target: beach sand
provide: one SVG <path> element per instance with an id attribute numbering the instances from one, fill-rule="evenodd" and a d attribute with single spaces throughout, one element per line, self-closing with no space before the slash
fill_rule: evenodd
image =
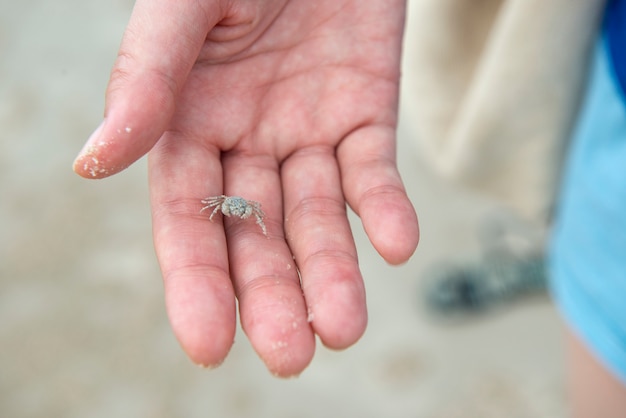
<path id="1" fill-rule="evenodd" d="M 364 337 L 347 351 L 333 352 L 320 345 L 311 366 L 297 379 L 283 380 L 270 376 L 241 331 L 226 362 L 216 370 L 202 370 L 187 359 L 172 334 L 165 314 L 160 274 L 152 245 L 145 158 L 118 176 L 101 181 L 85 181 L 71 171 L 72 160 L 101 117 L 105 85 L 133 2 L 118 0 L 102 2 L 32 0 L 0 3 L 0 318 L 0 416 L 10 418 L 33 417 L 97 418 L 218 417 L 293 418 L 299 417 L 417 418 L 564 417 L 565 407 L 560 321 L 548 297 L 539 297 L 483 317 L 452 324 L 435 320 L 426 313 L 420 296 L 425 271 L 441 260 L 467 260 L 478 255 L 476 224 L 490 208 L 487 202 L 447 186 L 424 167 L 410 146 L 411 127 L 405 114 L 399 129 L 399 165 L 420 219 L 423 237 L 415 256 L 402 267 L 387 266 L 370 246 L 356 217 L 351 217 L 368 294 L 369 326 Z"/>

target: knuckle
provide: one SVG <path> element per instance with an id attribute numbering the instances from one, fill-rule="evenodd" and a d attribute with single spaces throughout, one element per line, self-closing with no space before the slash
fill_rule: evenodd
<path id="1" fill-rule="evenodd" d="M 149 61 L 143 60 L 134 53 L 125 49 L 120 49 L 111 73 L 108 90 L 110 94 L 124 89 L 131 83 L 139 83 L 143 85 L 151 86 L 151 93 L 157 95 L 156 99 L 163 102 L 167 102 L 172 101 L 181 87 L 179 82 L 175 76 L 169 71 L 167 66 L 150 65 Z"/>
<path id="2" fill-rule="evenodd" d="M 371 187 L 363 192 L 359 200 L 359 207 L 362 207 L 362 205 L 373 201 L 380 200 L 391 200 L 397 197 L 405 196 L 405 192 L 403 188 L 399 185 L 387 184 L 383 184 Z"/>
<path id="3" fill-rule="evenodd" d="M 299 201 L 287 215 L 286 219 L 292 224 L 301 223 L 302 219 L 310 218 L 346 216 L 346 206 L 345 201 L 339 201 L 335 199 L 327 197 L 314 197 L 305 199 Z"/>

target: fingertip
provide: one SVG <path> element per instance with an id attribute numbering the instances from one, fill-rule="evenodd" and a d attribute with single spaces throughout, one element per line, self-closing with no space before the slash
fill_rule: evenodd
<path id="1" fill-rule="evenodd" d="M 312 311 L 311 318 L 313 326 L 323 345 L 328 348 L 334 350 L 344 350 L 355 344 L 363 335 L 367 327 L 368 320 L 366 310 L 352 314 L 348 314 L 343 317 L 338 317 L 334 315 L 329 316 L 330 310 L 326 309 L 318 312 Z M 352 310 L 348 307 L 341 310 L 345 312 Z"/>
<path id="2" fill-rule="evenodd" d="M 393 265 L 397 265 L 407 262 L 414 253 L 419 243 L 420 233 L 418 220 L 414 209 L 408 198 L 400 196 L 396 198 L 372 199 L 362 205 L 360 215 L 366 232 L 373 245 L 386 262 Z"/>
<path id="3" fill-rule="evenodd" d="M 271 345 L 265 348 L 257 348 L 258 353 L 271 374 L 277 377 L 284 378 L 294 378 L 299 376 L 309 365 L 314 357 L 315 345 L 314 337 L 306 344 L 300 344 L 296 347 L 292 346 L 288 341 L 282 340 L 277 340 L 271 343 Z"/>
<path id="4" fill-rule="evenodd" d="M 138 157 L 129 162 L 125 159 L 121 162 L 113 160 L 107 149 L 113 143 L 100 143 L 86 146 L 75 159 L 72 167 L 74 172 L 84 178 L 91 179 L 102 179 L 118 173 L 122 171 L 132 164 Z"/>
<path id="5" fill-rule="evenodd" d="M 227 349 L 218 351 L 212 350 L 213 351 L 208 350 L 204 347 L 187 344 L 179 340 L 180 343 L 183 350 L 194 364 L 205 369 L 214 369 L 219 367 L 225 360 L 232 346 L 232 342 Z"/>
<path id="6" fill-rule="evenodd" d="M 176 323 L 176 319 L 170 314 L 170 319 L 173 331 L 182 349 L 193 363 L 204 368 L 215 368 L 222 364 L 234 343 L 235 327 L 213 326 L 209 321 L 194 321 L 193 325 L 189 324 L 182 326 Z"/>
<path id="7" fill-rule="evenodd" d="M 246 332 L 252 343 L 257 354 L 265 364 L 270 373 L 277 377 L 286 378 L 297 377 L 303 372 L 313 359 L 315 350 L 315 338 L 309 324 L 305 321 L 293 321 L 281 330 L 276 324 L 256 326 L 252 332 Z"/>
<path id="8" fill-rule="evenodd" d="M 174 333 L 179 343 L 192 362 L 207 369 L 219 366 L 227 356 L 234 342 L 236 327 L 236 316 L 234 295 L 230 287 L 217 285 L 218 279 L 209 280 L 205 277 L 184 277 L 180 276 L 175 279 L 170 278 L 166 279 L 166 305 L 169 319 Z"/>
<path id="9" fill-rule="evenodd" d="M 115 111 L 110 110 L 104 120 L 90 136 L 76 158 L 73 163 L 73 170 L 80 176 L 90 179 L 101 179 L 114 175 L 127 168 L 150 150 L 159 139 L 166 128 L 173 110 L 173 103 L 167 111 L 152 113 L 150 107 L 133 104 L 118 102 Z M 155 120 L 160 114 L 161 118 Z"/>
<path id="10" fill-rule="evenodd" d="M 193 363 L 201 367 L 210 369 L 216 368 L 222 364 L 227 356 L 234 342 L 234 332 L 225 329 L 211 328 L 203 326 L 198 326 L 194 329 L 189 328 L 185 329 L 177 328 L 176 325 L 172 324 L 175 335 L 182 349 Z"/>
<path id="11" fill-rule="evenodd" d="M 102 178 L 108 176 L 109 170 L 101 159 L 101 148 L 103 148 L 101 141 L 101 134 L 104 129 L 105 121 L 102 122 L 91 135 L 73 162 L 73 169 L 75 173 L 85 178 L 91 179 Z"/>
<path id="12" fill-rule="evenodd" d="M 315 269 L 303 272 L 304 289 L 308 304 L 308 319 L 323 344 L 330 349 L 339 350 L 345 349 L 356 343 L 363 335 L 367 326 L 368 318 L 366 303 L 365 287 L 357 265 L 350 262 L 342 263 L 336 261 L 332 270 L 325 269 L 323 262 L 319 263 Z"/>
<path id="13" fill-rule="evenodd" d="M 248 301 L 240 301 L 243 328 L 258 355 L 272 374 L 278 377 L 286 378 L 298 376 L 311 362 L 314 356 L 315 348 L 315 337 L 312 329 L 307 320 L 304 306 L 297 308 L 303 301 L 290 301 L 290 296 L 284 295 L 283 297 L 262 307 L 261 305 L 251 308 Z M 267 296 L 266 301 L 271 298 Z"/>
<path id="14" fill-rule="evenodd" d="M 139 142 L 137 134 L 131 125 L 125 124 L 117 127 L 105 119 L 91 135 L 74 161 L 73 166 L 73 171 L 84 178 L 93 179 L 100 179 L 108 177 L 124 170 L 147 152 L 156 140 L 152 141 L 141 138 L 149 147 L 136 147 Z"/>

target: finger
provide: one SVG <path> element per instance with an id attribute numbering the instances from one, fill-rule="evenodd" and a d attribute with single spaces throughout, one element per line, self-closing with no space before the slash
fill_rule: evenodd
<path id="1" fill-rule="evenodd" d="M 314 354 L 315 342 L 314 334 L 307 320 L 307 311 L 296 267 L 289 249 L 284 239 L 282 223 L 283 216 L 280 181 L 276 162 L 258 157 L 246 157 L 236 153 L 223 158 L 226 194 L 241 196 L 261 203 L 268 235 L 265 236 L 253 218 L 243 219 L 232 217 L 225 219 L 232 276 L 239 301 L 242 326 L 253 346 L 273 374 L 286 377 L 299 374 L 310 362 Z"/>
<path id="2" fill-rule="evenodd" d="M 391 264 L 399 264 L 408 260 L 415 250 L 419 240 L 419 228 L 415 211 L 406 193 L 396 166 L 395 157 L 395 133 L 392 128 L 370 127 L 355 131 L 343 141 L 338 148 L 337 153 L 342 175 L 342 182 L 346 199 L 362 220 L 366 232 L 371 242 L 384 259 Z"/>
<path id="3" fill-rule="evenodd" d="M 312 147 L 296 152 L 283 163 L 282 172 L 286 216 L 285 225 L 289 244 L 294 254 L 301 273 L 304 292 L 314 330 L 328 347 L 339 349 L 345 348 L 358 340 L 365 330 L 367 317 L 364 285 L 358 266 L 356 250 L 347 218 L 345 201 L 340 186 L 340 176 L 333 147 L 316 148 Z"/>
<path id="4" fill-rule="evenodd" d="M 197 58 L 209 30 L 220 18 L 218 14 L 217 0 L 211 2 L 155 0 L 137 0 L 120 48 L 118 58 L 113 68 L 106 95 L 105 119 L 89 139 L 74 163 L 74 169 L 79 175 L 89 178 L 103 178 L 121 171 L 143 155 L 151 148 L 166 129 L 174 111 L 176 98 Z M 200 4 L 208 4 L 205 12 Z"/>
<path id="5" fill-rule="evenodd" d="M 210 222 L 207 214 L 201 212 L 201 199 L 222 193 L 222 173 L 218 149 L 208 149 L 199 144 L 169 134 L 164 136 L 150 154 L 149 165 L 154 241 L 163 276 L 167 310 L 173 330 L 183 348 L 194 362 L 208 367 L 220 364 L 226 356 L 234 340 L 236 325 L 235 295 L 229 278 L 227 249 L 221 221 Z"/>

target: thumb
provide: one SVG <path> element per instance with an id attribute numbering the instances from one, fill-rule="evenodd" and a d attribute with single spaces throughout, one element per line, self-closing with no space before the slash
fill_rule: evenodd
<path id="1" fill-rule="evenodd" d="M 106 95 L 105 119 L 91 136 L 74 162 L 74 171 L 85 178 L 103 178 L 114 174 L 126 168 L 150 150 L 167 128 L 175 109 L 176 98 L 195 62 L 210 30 L 221 18 L 219 0 L 137 0 L 129 23 L 124 35 L 117 59 L 113 68 Z"/>

